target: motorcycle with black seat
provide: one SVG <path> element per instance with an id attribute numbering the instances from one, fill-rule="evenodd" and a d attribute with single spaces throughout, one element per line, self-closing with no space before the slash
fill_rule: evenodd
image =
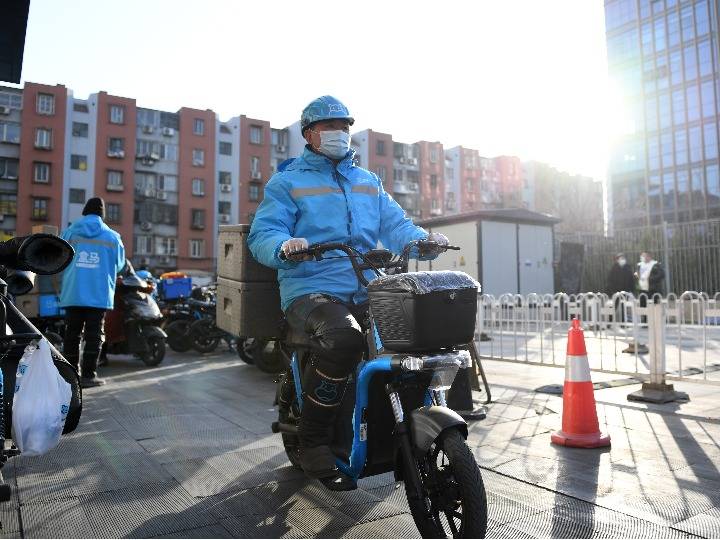
<path id="1" fill-rule="evenodd" d="M 459 369 L 470 366 L 471 358 L 466 346 L 473 341 L 479 284 L 463 272 L 408 272 L 409 257 L 430 256 L 455 247 L 427 241 L 413 241 L 397 259 L 387 250 L 373 250 L 364 254 L 344 243 L 316 244 L 303 251 L 316 259 L 349 258 L 358 280 L 368 290 L 369 310 L 363 322 L 368 351 L 349 382 L 334 429 L 333 449 L 342 480 L 325 484 L 330 489 L 354 489 L 358 479 L 393 471 L 397 480 L 403 480 L 408 503 L 419 533 L 425 538 L 481 538 L 485 536 L 487 523 L 487 500 L 480 469 L 466 441 L 468 430 L 466 422 L 446 405 L 445 396 Z M 279 378 L 276 400 L 279 406 L 279 418 L 272 426 L 273 432 L 280 433 L 289 461 L 299 469 L 298 425 L 305 395 L 302 380 L 316 347 L 311 337 L 288 330 L 279 343 L 289 368 Z"/>
<path id="2" fill-rule="evenodd" d="M 27 347 L 43 339 L 43 335 L 14 305 L 12 298 L 17 295 L 25 294 L 33 288 L 35 274 L 48 275 L 59 273 L 72 262 L 74 251 L 71 245 L 57 236 L 46 234 L 35 234 L 25 237 L 17 237 L 0 244 L 0 470 L 8 459 L 21 453 L 14 444 L 5 444 L 11 437 L 13 399 L 18 365 Z M 77 371 L 50 342 L 49 346 L 54 365 L 61 376 L 71 386 L 71 400 L 62 434 L 73 432 L 78 425 L 82 411 L 82 395 Z M 11 486 L 4 482 L 0 472 L 0 501 L 8 501 L 11 497 Z"/>

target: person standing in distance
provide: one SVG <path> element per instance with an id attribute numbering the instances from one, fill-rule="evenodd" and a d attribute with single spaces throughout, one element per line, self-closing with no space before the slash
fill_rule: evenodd
<path id="1" fill-rule="evenodd" d="M 66 311 L 66 326 L 63 352 L 67 360 L 78 369 L 80 368 L 80 340 L 82 334 L 85 342 L 82 360 L 81 387 L 102 386 L 106 381 L 97 377 L 98 360 L 104 339 L 104 320 L 106 311 L 113 308 L 116 277 L 125 264 L 125 251 L 120 235 L 105 224 L 105 204 L 102 198 L 95 197 L 88 200 L 82 212 L 83 216 L 62 233 L 62 238 L 69 242 L 75 250 L 75 257 L 63 274 L 60 304 Z"/>

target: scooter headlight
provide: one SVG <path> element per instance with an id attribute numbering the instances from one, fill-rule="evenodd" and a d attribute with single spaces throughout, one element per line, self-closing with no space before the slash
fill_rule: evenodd
<path id="1" fill-rule="evenodd" d="M 405 357 L 401 362 L 401 367 L 403 371 L 421 371 L 424 367 L 424 362 L 422 358 L 414 357 Z"/>

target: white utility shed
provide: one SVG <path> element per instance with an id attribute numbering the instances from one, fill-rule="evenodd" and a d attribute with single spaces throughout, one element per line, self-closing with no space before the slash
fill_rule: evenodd
<path id="1" fill-rule="evenodd" d="M 418 223 L 427 230 L 445 234 L 453 245 L 461 247 L 461 251 L 449 251 L 441 255 L 435 261 L 417 263 L 417 270 L 458 270 L 466 272 L 480 282 L 484 293 L 496 295 L 511 293 L 527 294 L 532 293 L 554 293 L 553 251 L 554 247 L 554 235 L 553 226 L 561 220 L 552 216 L 523 209 L 499 209 L 479 211 L 425 220 Z"/>

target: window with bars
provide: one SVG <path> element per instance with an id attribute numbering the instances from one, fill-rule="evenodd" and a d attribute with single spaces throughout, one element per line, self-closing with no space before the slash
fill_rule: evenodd
<path id="1" fill-rule="evenodd" d="M 262 126 L 252 125 L 254 126 L 250 126 L 250 143 L 259 145 L 263 143 L 263 130 Z"/>
<path id="2" fill-rule="evenodd" d="M 7 215 L 17 215 L 17 195 L 9 193 L 0 193 L 0 214 Z"/>
<path id="3" fill-rule="evenodd" d="M 232 180 L 231 172 L 225 171 L 219 171 L 218 176 L 218 178 L 219 184 L 223 185 L 227 185 L 231 184 Z"/>
<path id="4" fill-rule="evenodd" d="M 193 134 L 200 136 L 204 135 L 204 132 L 205 124 L 204 120 L 199 118 L 195 118 L 193 124 Z"/>
<path id="5" fill-rule="evenodd" d="M 107 180 L 106 187 L 108 191 L 121 191 L 124 189 L 123 182 L 123 172 L 115 170 L 107 170 Z"/>
<path id="6" fill-rule="evenodd" d="M 69 203 L 84 204 L 86 199 L 86 192 L 84 189 L 70 188 L 69 193 Z"/>
<path id="7" fill-rule="evenodd" d="M 220 142 L 219 143 L 219 154 L 224 155 L 231 155 L 232 153 L 232 143 L 228 142 L 224 142 L 222 141 Z"/>
<path id="8" fill-rule="evenodd" d="M 85 171 L 87 170 L 87 156 L 83 155 L 77 155 L 73 154 L 71 157 L 71 169 Z"/>
<path id="9" fill-rule="evenodd" d="M 72 136 L 82 138 L 88 138 L 88 124 L 80 122 L 72 122 Z"/>
<path id="10" fill-rule="evenodd" d="M 35 131 L 35 147 L 41 149 L 52 149 L 52 130 L 47 128 L 37 128 Z"/>

